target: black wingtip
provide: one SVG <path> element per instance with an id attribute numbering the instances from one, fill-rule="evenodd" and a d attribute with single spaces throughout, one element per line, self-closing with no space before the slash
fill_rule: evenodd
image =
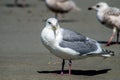
<path id="1" fill-rule="evenodd" d="M 107 55 L 111 56 L 115 56 L 115 52 L 110 50 L 107 50 L 103 49 L 103 56 Z"/>

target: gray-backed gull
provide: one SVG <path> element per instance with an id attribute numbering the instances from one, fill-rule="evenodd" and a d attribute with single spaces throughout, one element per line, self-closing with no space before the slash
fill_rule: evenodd
<path id="1" fill-rule="evenodd" d="M 87 57 L 98 56 L 109 57 L 114 55 L 114 52 L 112 51 L 106 50 L 101 48 L 100 44 L 95 40 L 89 38 L 81 34 L 68 29 L 61 28 L 59 24 L 57 19 L 53 18 L 49 18 L 46 22 L 46 24 L 44 28 L 41 33 L 41 38 L 42 42 L 49 51 L 56 56 L 62 59 L 63 59 L 61 73 L 62 75 L 63 73 L 65 62 L 65 60 L 69 60 L 69 74 L 71 74 L 71 66 L 72 62 L 71 60 L 87 58 Z"/>

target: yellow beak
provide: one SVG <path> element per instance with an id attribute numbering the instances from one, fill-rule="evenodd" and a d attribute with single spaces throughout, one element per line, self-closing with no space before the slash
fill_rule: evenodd
<path id="1" fill-rule="evenodd" d="M 54 26 L 52 27 L 53 31 L 56 31 L 56 26 Z"/>
<path id="2" fill-rule="evenodd" d="M 55 38 L 56 36 L 56 28 L 57 30 L 56 26 L 52 26 L 52 28 L 54 32 Z"/>

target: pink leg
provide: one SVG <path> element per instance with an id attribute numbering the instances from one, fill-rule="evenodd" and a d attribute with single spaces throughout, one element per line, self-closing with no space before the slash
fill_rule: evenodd
<path id="1" fill-rule="evenodd" d="M 73 61 L 69 60 L 69 75 L 71 75 L 71 70 L 72 62 Z"/>
<path id="2" fill-rule="evenodd" d="M 114 37 L 117 30 L 115 26 L 113 29 L 113 32 L 111 37 L 110 37 L 107 44 L 105 45 L 108 46 L 109 46 L 111 42 Z"/>
<path id="3" fill-rule="evenodd" d="M 56 13 L 55 14 L 55 18 L 59 20 L 62 20 L 62 14 Z"/>
<path id="4" fill-rule="evenodd" d="M 62 64 L 61 75 L 65 74 L 63 73 L 64 69 L 65 62 L 64 58 Z"/>
<path id="5" fill-rule="evenodd" d="M 22 6 L 25 7 L 25 0 L 22 0 Z"/>
<path id="6" fill-rule="evenodd" d="M 14 0 L 15 7 L 16 6 L 18 5 L 18 0 Z"/>
<path id="7" fill-rule="evenodd" d="M 117 35 L 116 44 L 119 44 L 119 32 L 120 32 L 118 28 L 117 31 Z"/>

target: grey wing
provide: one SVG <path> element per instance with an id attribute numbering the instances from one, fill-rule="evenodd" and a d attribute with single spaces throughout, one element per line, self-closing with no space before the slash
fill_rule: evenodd
<path id="1" fill-rule="evenodd" d="M 85 41 L 86 39 L 87 38 L 83 35 L 79 33 L 72 31 L 68 29 L 63 29 L 63 40 L 66 41 L 72 41 L 70 42 L 75 41 Z"/>
<path id="2" fill-rule="evenodd" d="M 86 41 L 73 41 L 75 42 L 65 41 L 63 40 L 59 45 L 64 48 L 69 48 L 75 51 L 80 53 L 80 55 L 86 54 L 97 50 L 97 47 L 95 43 L 94 42 Z"/>
<path id="3" fill-rule="evenodd" d="M 64 29 L 63 32 L 63 39 L 59 45 L 64 48 L 69 48 L 75 50 L 75 51 L 81 53 L 79 54 L 83 54 L 91 52 L 97 50 L 97 47 L 95 43 L 97 43 L 95 41 L 91 39 L 86 39 L 88 38 L 79 33 L 66 29 Z"/>
<path id="4" fill-rule="evenodd" d="M 106 14 L 108 15 L 119 16 L 120 14 L 120 9 L 114 7 L 110 7 L 107 12 Z"/>

